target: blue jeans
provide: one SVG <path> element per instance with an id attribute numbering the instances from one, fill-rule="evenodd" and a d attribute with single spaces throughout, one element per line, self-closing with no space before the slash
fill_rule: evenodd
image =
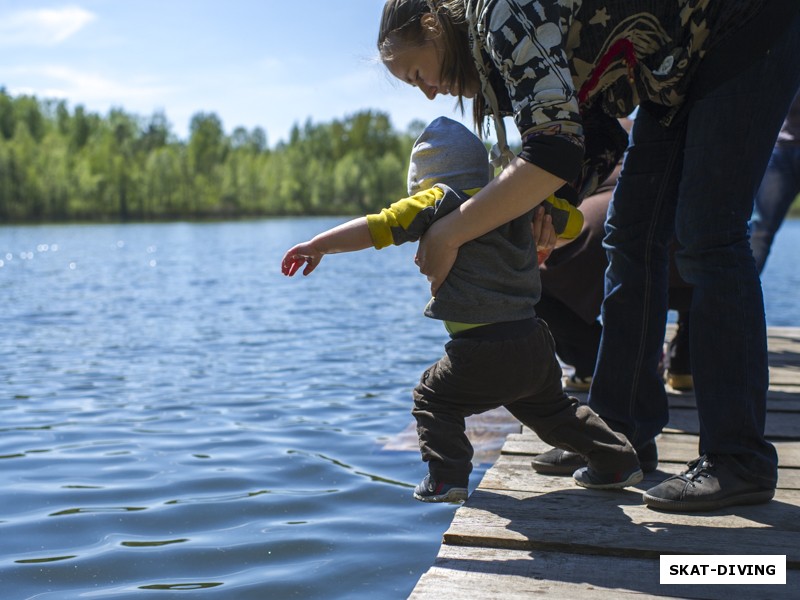
<path id="1" fill-rule="evenodd" d="M 783 221 L 792 203 L 800 192 L 800 144 L 796 145 L 777 144 L 774 148 L 766 171 L 755 199 L 753 214 L 750 224 L 751 246 L 759 274 L 763 270 L 775 236 Z"/>
<path id="2" fill-rule="evenodd" d="M 632 128 L 630 144 L 608 213 L 604 243 L 609 256 L 602 310 L 603 334 L 588 404 L 616 430 L 627 435 L 636 448 L 660 433 L 669 420 L 667 397 L 658 369 L 664 342 L 668 308 L 668 248 L 674 233 L 682 248 L 674 257 L 681 277 L 693 287 L 691 310 L 690 357 L 700 424 L 700 454 L 718 454 L 738 475 L 765 486 L 774 486 L 777 479 L 777 453 L 764 436 L 768 374 L 766 331 L 762 291 L 748 241 L 748 227 L 753 201 L 781 125 L 800 82 L 800 19 L 796 19 L 789 32 L 777 40 L 771 52 L 726 82 L 696 98 L 683 122 L 665 129 L 644 107 L 640 108 Z"/>

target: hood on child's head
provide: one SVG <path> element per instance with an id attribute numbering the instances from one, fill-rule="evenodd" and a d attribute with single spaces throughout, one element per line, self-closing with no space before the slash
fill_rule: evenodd
<path id="1" fill-rule="evenodd" d="M 455 190 L 459 191 L 483 187 L 490 181 L 493 171 L 489 162 L 488 153 L 482 141 L 464 125 L 446 117 L 439 117 L 429 124 L 415 142 L 412 149 L 408 174 L 408 194 L 413 195 L 438 183 L 444 184 Z"/>

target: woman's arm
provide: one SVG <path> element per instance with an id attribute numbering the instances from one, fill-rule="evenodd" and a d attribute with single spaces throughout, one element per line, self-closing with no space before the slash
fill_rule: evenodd
<path id="1" fill-rule="evenodd" d="M 455 260 L 458 249 L 461 245 L 500 226 L 529 211 L 562 186 L 565 181 L 539 167 L 516 157 L 503 171 L 484 188 L 456 210 L 434 223 L 421 239 L 416 260 L 421 272 L 427 276 L 433 296 L 447 276 Z"/>

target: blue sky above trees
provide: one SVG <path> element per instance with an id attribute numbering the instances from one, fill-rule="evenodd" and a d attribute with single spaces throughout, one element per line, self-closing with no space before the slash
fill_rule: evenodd
<path id="1" fill-rule="evenodd" d="M 376 58 L 375 41 L 383 0 L 308 0 L 300 3 L 277 0 L 77 0 L 69 5 L 55 0 L 5 0 L 0 3 L 0 84 L 12 95 L 31 94 L 41 98 L 65 99 L 72 108 L 78 105 L 102 114 L 114 107 L 145 117 L 159 111 L 165 113 L 175 135 L 186 139 L 193 114 L 216 112 L 228 133 L 238 126 L 264 128 L 269 146 L 286 139 L 293 124 L 303 125 L 309 118 L 315 123 L 339 119 L 364 109 L 375 109 L 388 113 L 395 128 L 403 131 L 413 119 L 428 121 L 442 114 L 470 123 L 456 112 L 452 98 L 428 101 L 418 91 L 393 81 Z"/>

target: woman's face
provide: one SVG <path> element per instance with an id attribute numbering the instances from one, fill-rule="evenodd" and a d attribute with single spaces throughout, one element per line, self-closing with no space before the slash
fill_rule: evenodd
<path id="1" fill-rule="evenodd" d="M 477 90 L 459 90 L 457 85 L 443 80 L 441 75 L 443 60 L 443 49 L 439 42 L 439 36 L 433 35 L 422 46 L 414 46 L 403 49 L 398 49 L 390 60 L 384 64 L 392 75 L 401 81 L 420 89 L 427 98 L 432 100 L 438 95 L 463 96 L 467 98 L 473 98 Z"/>

